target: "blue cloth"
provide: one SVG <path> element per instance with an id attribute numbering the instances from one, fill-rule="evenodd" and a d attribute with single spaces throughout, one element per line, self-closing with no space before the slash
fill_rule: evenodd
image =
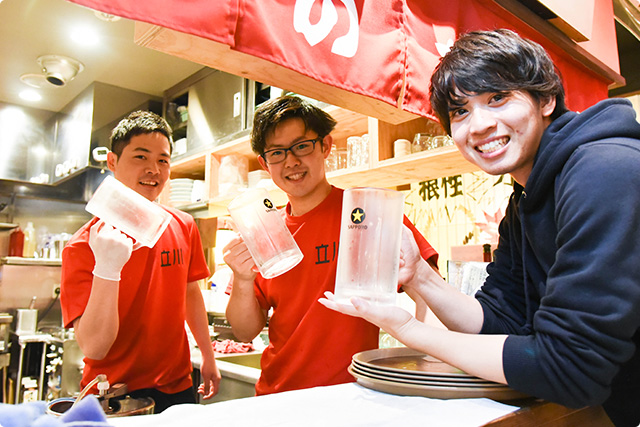
<path id="1" fill-rule="evenodd" d="M 16 405 L 4 404 L 0 404 L 0 424 L 3 427 L 111 427 L 112 425 L 107 422 L 106 416 L 97 398 L 92 395 L 88 395 L 60 417 L 56 417 L 45 413 L 46 407 L 46 403 L 41 401 L 24 403 Z"/>
<path id="2" fill-rule="evenodd" d="M 44 414 L 46 406 L 45 402 L 40 401 L 38 402 L 30 402 L 17 405 L 4 404 L 0 404 L 0 424 L 4 427 L 26 427 L 31 426 L 36 419 Z"/>
<path id="3" fill-rule="evenodd" d="M 500 229 L 500 239 L 493 263 L 488 266 L 489 276 L 477 296 L 484 309 L 483 334 L 509 334 L 503 349 L 504 372 L 508 383 L 514 389 L 571 407 L 602 405 L 616 426 L 637 426 L 640 421 L 640 239 L 640 128 L 631 105 L 627 100 L 612 99 L 603 101 L 579 114 L 568 112 L 556 119 L 545 131 L 526 187 L 516 186 Z"/>

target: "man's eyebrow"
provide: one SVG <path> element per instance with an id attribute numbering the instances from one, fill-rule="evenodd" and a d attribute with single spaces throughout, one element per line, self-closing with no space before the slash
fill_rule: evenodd
<path id="1" fill-rule="evenodd" d="M 152 152 L 148 149 L 143 147 L 137 147 L 132 150 L 134 151 L 141 151 L 149 153 Z"/>
<path id="2" fill-rule="evenodd" d="M 134 152 L 138 152 L 151 153 L 151 150 L 148 149 L 143 147 L 137 147 L 133 149 Z M 164 157 L 171 157 L 170 154 L 166 153 L 161 153 L 160 155 Z"/>

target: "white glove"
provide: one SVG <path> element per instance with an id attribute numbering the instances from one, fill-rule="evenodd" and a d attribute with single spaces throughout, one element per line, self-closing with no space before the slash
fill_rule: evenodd
<path id="1" fill-rule="evenodd" d="M 131 256 L 133 248 L 133 243 L 132 239 L 113 227 L 100 220 L 90 228 L 89 244 L 94 254 L 95 262 L 95 266 L 93 272 L 94 276 L 107 280 L 116 281 L 120 281 L 121 277 L 120 274 L 122 269 Z"/>

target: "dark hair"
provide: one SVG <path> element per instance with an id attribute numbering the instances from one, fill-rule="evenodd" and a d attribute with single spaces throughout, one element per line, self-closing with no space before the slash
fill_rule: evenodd
<path id="1" fill-rule="evenodd" d="M 111 150 L 115 155 L 120 156 L 125 148 L 130 142 L 131 138 L 138 135 L 157 132 L 166 136 L 169 141 L 171 154 L 173 148 L 172 139 L 172 129 L 162 117 L 152 112 L 146 111 L 136 111 L 131 113 L 119 122 L 113 130 L 110 137 Z"/>
<path id="2" fill-rule="evenodd" d="M 295 118 L 301 119 L 304 123 L 306 130 L 310 129 L 317 133 L 319 138 L 323 138 L 331 133 L 335 127 L 336 121 L 326 112 L 307 101 L 297 96 L 286 95 L 268 101 L 257 108 L 254 114 L 253 127 L 251 135 L 251 145 L 254 152 L 259 155 L 263 155 L 266 144 L 266 137 L 270 134 L 274 132 L 278 124 L 288 119 Z"/>
<path id="3" fill-rule="evenodd" d="M 505 29 L 498 29 L 493 31 L 474 31 L 460 36 L 451 49 L 441 60 L 431 77 L 430 94 L 431 106 L 446 131 L 451 133 L 449 113 L 451 106 L 461 105 L 458 93 L 466 95 L 494 92 L 501 92 L 519 90 L 528 92 L 538 101 L 552 97 L 556 98 L 556 106 L 551 116 L 552 120 L 567 111 L 561 75 L 542 46 L 530 40 L 523 38 L 513 31 Z"/>

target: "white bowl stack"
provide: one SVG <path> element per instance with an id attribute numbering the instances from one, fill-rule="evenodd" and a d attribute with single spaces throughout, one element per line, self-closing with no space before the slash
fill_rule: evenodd
<path id="1" fill-rule="evenodd" d="M 172 205 L 175 206 L 187 204 L 192 203 L 192 198 L 194 183 L 194 179 L 182 178 L 178 178 L 170 180 L 170 194 L 169 198 Z"/>

